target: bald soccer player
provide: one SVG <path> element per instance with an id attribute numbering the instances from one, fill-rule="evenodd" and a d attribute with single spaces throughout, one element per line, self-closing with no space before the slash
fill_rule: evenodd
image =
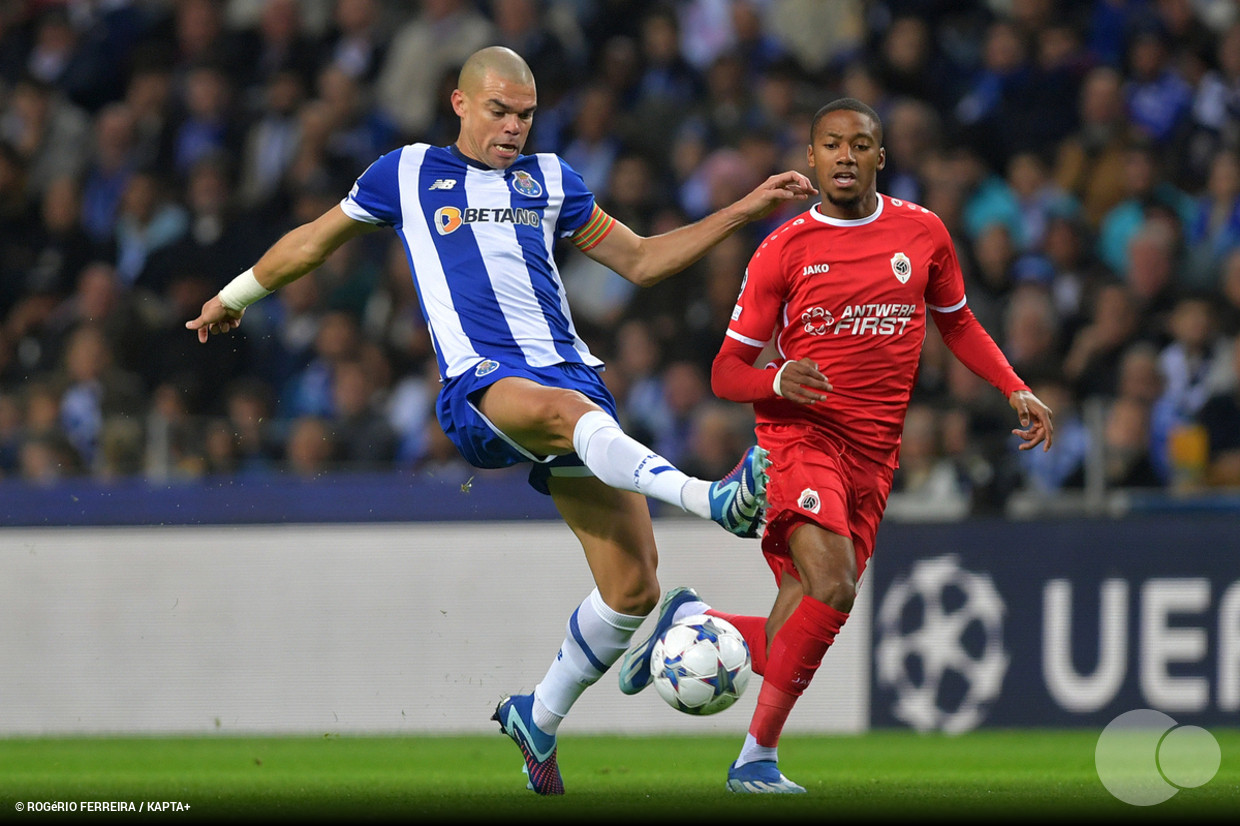
<path id="1" fill-rule="evenodd" d="M 689 476 L 620 429 L 615 401 L 599 376 L 603 366 L 577 334 L 553 254 L 556 238 L 566 238 L 582 252 L 638 286 L 651 286 L 687 267 L 724 238 L 789 201 L 804 200 L 817 192 L 807 176 L 791 171 L 772 176 L 743 198 L 695 223 L 654 237 L 641 237 L 602 210 L 576 171 L 554 154 L 522 155 L 537 105 L 535 81 L 525 60 L 507 48 L 488 47 L 473 54 L 463 66 L 450 100 L 461 124 L 457 142 L 444 148 L 416 142 L 384 154 L 363 172 L 341 203 L 282 237 L 248 270 L 235 278 L 186 325 L 202 341 L 237 328 L 248 305 L 313 270 L 347 240 L 386 225 L 394 228 L 404 244 L 436 352 L 442 385 L 436 406 L 438 421 L 465 459 L 480 469 L 530 463 L 529 484 L 548 496 L 580 542 L 596 586 L 570 615 L 564 640 L 533 693 L 503 697 L 492 716 L 523 753 L 529 788 L 544 796 L 565 792 L 557 761 L 557 729 L 574 703 L 626 650 L 635 631 L 658 602 L 657 555 L 647 496 L 716 522 L 734 535 L 755 536 L 764 499 L 767 458 L 761 447 L 749 447 L 732 473 L 714 483 Z M 540 604 L 538 593 L 528 593 L 505 613 L 511 623 Z M 548 590 L 556 587 L 554 570 L 543 574 Z"/>

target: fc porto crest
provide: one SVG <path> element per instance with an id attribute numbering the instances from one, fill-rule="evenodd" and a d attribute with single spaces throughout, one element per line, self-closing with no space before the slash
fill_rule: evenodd
<path id="1" fill-rule="evenodd" d="M 891 261 L 892 270 L 896 278 L 902 283 L 907 283 L 911 277 L 912 269 L 910 259 L 902 252 L 898 252 L 892 256 Z"/>
<path id="2" fill-rule="evenodd" d="M 475 376 L 480 377 L 485 376 L 495 371 L 500 366 L 497 361 L 488 359 L 478 364 L 475 370 Z"/>
<path id="3" fill-rule="evenodd" d="M 513 190 L 519 194 L 531 198 L 540 196 L 543 191 L 541 186 L 536 179 L 527 172 L 522 170 L 517 170 L 513 172 L 510 184 Z"/>

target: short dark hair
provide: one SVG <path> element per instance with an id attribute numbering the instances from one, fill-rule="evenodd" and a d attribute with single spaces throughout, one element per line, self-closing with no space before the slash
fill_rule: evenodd
<path id="1" fill-rule="evenodd" d="M 869 118 L 877 128 L 877 136 L 879 144 L 882 144 L 884 128 L 881 119 L 875 110 L 861 101 L 854 98 L 845 97 L 837 99 L 821 107 L 815 114 L 811 122 L 810 135 L 810 144 L 814 144 L 816 131 L 822 118 L 835 111 L 846 110 L 857 112 Z"/>

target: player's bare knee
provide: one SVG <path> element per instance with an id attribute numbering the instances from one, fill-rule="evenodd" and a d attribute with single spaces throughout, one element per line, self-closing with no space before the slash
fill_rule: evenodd
<path id="1" fill-rule="evenodd" d="M 599 409 L 580 393 L 572 390 L 558 389 L 541 394 L 535 406 L 529 411 L 532 418 L 539 423 L 540 428 L 543 432 L 560 437 L 571 447 L 577 421 L 588 411 Z"/>
<path id="2" fill-rule="evenodd" d="M 805 594 L 843 613 L 848 613 L 851 609 L 857 595 L 857 584 L 856 577 L 847 571 L 836 571 L 827 576 L 817 577 L 810 582 L 805 583 Z"/>
<path id="3" fill-rule="evenodd" d="M 651 613 L 657 604 L 660 596 L 659 585 L 657 581 L 649 582 L 642 580 L 630 584 L 624 588 L 616 588 L 600 589 L 603 600 L 611 609 L 619 613 L 631 616 L 645 616 Z"/>

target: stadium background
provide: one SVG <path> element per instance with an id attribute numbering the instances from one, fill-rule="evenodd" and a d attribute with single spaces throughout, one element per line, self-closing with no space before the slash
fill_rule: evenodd
<path id="1" fill-rule="evenodd" d="M 1056 449 L 1017 454 L 1004 399 L 955 363 L 932 329 L 906 428 L 902 466 L 873 569 L 849 625 L 792 722 L 792 730 L 858 732 L 875 725 L 954 731 L 989 725 L 1101 725 L 1126 709 L 1149 706 L 1201 725 L 1233 724 L 1240 702 L 1240 497 L 1240 20 L 1233 2 L 1202 0 L 919 2 L 517 0 L 0 2 L 0 628 L 0 735 L 124 732 L 481 731 L 497 695 L 530 687 L 588 581 L 573 539 L 518 472 L 474 472 L 457 459 L 429 413 L 436 385 L 430 347 L 402 255 L 389 232 L 353 241 L 317 272 L 251 308 L 239 333 L 200 347 L 182 324 L 281 233 L 337 201 L 375 155 L 411 140 L 451 142 L 457 125 L 445 103 L 459 60 L 481 44 L 507 43 L 531 61 L 541 100 L 529 151 L 559 151 L 583 174 L 607 210 L 645 234 L 698 218 L 780 168 L 803 168 L 809 116 L 843 93 L 865 99 L 885 117 L 888 160 L 879 189 L 934 209 L 953 231 L 974 311 L 1056 415 Z M 643 293 L 566 249 L 561 267 L 581 334 L 603 358 L 627 428 L 690 471 L 710 478 L 726 471 L 752 435 L 749 411 L 711 399 L 707 377 L 751 250 L 780 214 L 721 245 L 686 273 Z M 728 610 L 764 612 L 774 591 L 752 546 L 656 508 L 665 586 L 688 582 Z M 622 701 L 610 680 L 583 699 L 575 731 L 740 731 L 741 712 L 703 721 L 666 713 L 652 696 Z"/>

